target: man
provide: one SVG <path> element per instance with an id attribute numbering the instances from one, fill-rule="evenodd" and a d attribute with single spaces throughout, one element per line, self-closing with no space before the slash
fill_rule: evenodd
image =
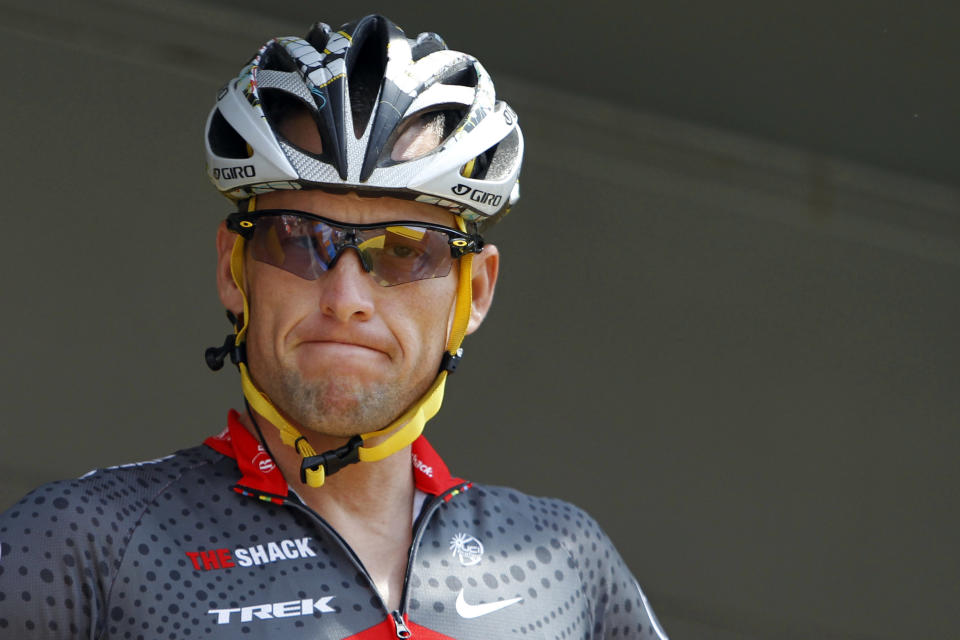
<path id="1" fill-rule="evenodd" d="M 319 638 L 664 637 L 636 582 L 593 519 L 567 503 L 470 483 L 453 476 L 420 433 L 439 409 L 446 379 L 457 367 L 463 336 L 477 330 L 490 306 L 498 273 L 498 252 L 479 235 L 515 203 L 523 144 L 515 113 L 495 96 L 491 79 L 473 58 L 449 50 L 435 33 L 409 39 L 386 18 L 370 16 L 335 31 L 320 23 L 304 38 L 271 39 L 219 94 L 205 129 L 210 178 L 238 207 L 218 229 L 218 291 L 236 330 L 206 357 L 215 370 L 229 357 L 239 368 L 247 411 L 230 411 L 227 428 L 203 445 L 151 462 L 93 472 L 80 479 L 47 485 L 29 495 L 0 518 L 0 635 L 19 638 Z"/>

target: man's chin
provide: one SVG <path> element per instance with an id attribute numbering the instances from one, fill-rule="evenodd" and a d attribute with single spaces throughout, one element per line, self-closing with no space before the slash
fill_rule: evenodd
<path id="1" fill-rule="evenodd" d="M 354 371 L 350 365 L 332 375 L 330 367 L 315 378 L 308 377 L 304 371 L 294 365 L 278 369 L 268 392 L 280 410 L 306 431 L 333 437 L 348 438 L 355 435 L 377 431 L 387 427 L 414 403 L 419 396 L 416 392 L 419 388 L 426 389 L 431 381 L 423 380 L 417 385 L 411 385 L 408 379 L 384 379 L 382 369 L 379 378 L 371 380 L 369 371 Z"/>
<path id="2" fill-rule="evenodd" d="M 289 415 L 305 429 L 315 433 L 337 437 L 347 437 L 379 430 L 385 427 L 405 409 L 396 393 L 396 389 L 386 385 L 364 386 L 350 383 L 346 380 L 339 380 L 334 383 L 299 385 L 294 388 L 286 387 L 284 391 L 284 405 Z"/>

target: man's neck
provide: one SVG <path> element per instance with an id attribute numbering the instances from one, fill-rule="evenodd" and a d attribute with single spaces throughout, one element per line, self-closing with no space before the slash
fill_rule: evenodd
<path id="1" fill-rule="evenodd" d="M 413 503 L 414 487 L 410 446 L 376 463 L 359 463 L 348 465 L 335 474 L 326 476 L 323 487 L 312 488 L 300 481 L 301 457 L 293 447 L 283 444 L 278 430 L 262 416 L 257 415 L 257 422 L 268 447 L 288 484 L 305 503 L 326 519 L 342 516 L 360 518 L 370 524 L 387 514 L 404 511 L 408 524 Z M 347 440 L 300 429 L 313 448 L 320 453 L 343 446 Z M 244 413 L 240 420 L 254 437 L 260 440 L 249 415 Z M 397 520 L 391 521 L 395 531 Z"/>
<path id="2" fill-rule="evenodd" d="M 407 554 L 412 538 L 412 513 L 415 490 L 410 446 L 380 461 L 348 465 L 333 475 L 327 476 L 323 487 L 311 488 L 300 481 L 301 456 L 293 448 L 282 443 L 279 431 L 266 419 L 258 415 L 257 420 L 267 445 L 288 484 L 308 506 L 325 520 L 347 541 L 363 562 L 385 600 L 392 609 L 398 608 Z M 346 440 L 307 431 L 305 436 L 317 452 L 325 452 L 344 445 Z M 257 438 L 249 415 L 241 413 L 241 422 Z"/>

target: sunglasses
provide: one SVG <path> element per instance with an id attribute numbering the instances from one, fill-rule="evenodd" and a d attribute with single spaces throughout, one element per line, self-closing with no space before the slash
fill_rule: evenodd
<path id="1" fill-rule="evenodd" d="M 227 217 L 227 227 L 245 238 L 255 260 L 277 267 L 306 280 L 313 280 L 333 268 L 345 249 L 355 249 L 365 270 L 382 286 L 391 286 L 448 275 L 455 260 L 468 253 L 480 253 L 484 243 L 483 238 L 440 225 L 417 221 L 396 221 L 374 224 L 348 225 L 306 212 L 280 209 L 269 209 L 249 212 L 234 212 Z"/>

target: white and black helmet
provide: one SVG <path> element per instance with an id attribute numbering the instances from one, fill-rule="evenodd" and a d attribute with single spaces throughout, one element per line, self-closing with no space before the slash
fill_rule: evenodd
<path id="1" fill-rule="evenodd" d="M 523 152 L 523 140 L 515 112 L 504 102 L 496 100 L 493 82 L 481 64 L 470 55 L 450 50 L 438 35 L 426 32 L 410 40 L 395 23 L 373 14 L 334 31 L 324 23 L 315 24 L 306 37 L 278 37 L 267 42 L 237 76 L 221 89 L 206 124 L 207 173 L 223 195 L 238 201 L 273 190 L 311 188 L 373 192 L 419 200 L 445 207 L 482 228 L 494 222 L 519 198 L 518 180 Z M 433 127 L 436 142 L 421 149 L 400 148 L 414 128 Z"/>

